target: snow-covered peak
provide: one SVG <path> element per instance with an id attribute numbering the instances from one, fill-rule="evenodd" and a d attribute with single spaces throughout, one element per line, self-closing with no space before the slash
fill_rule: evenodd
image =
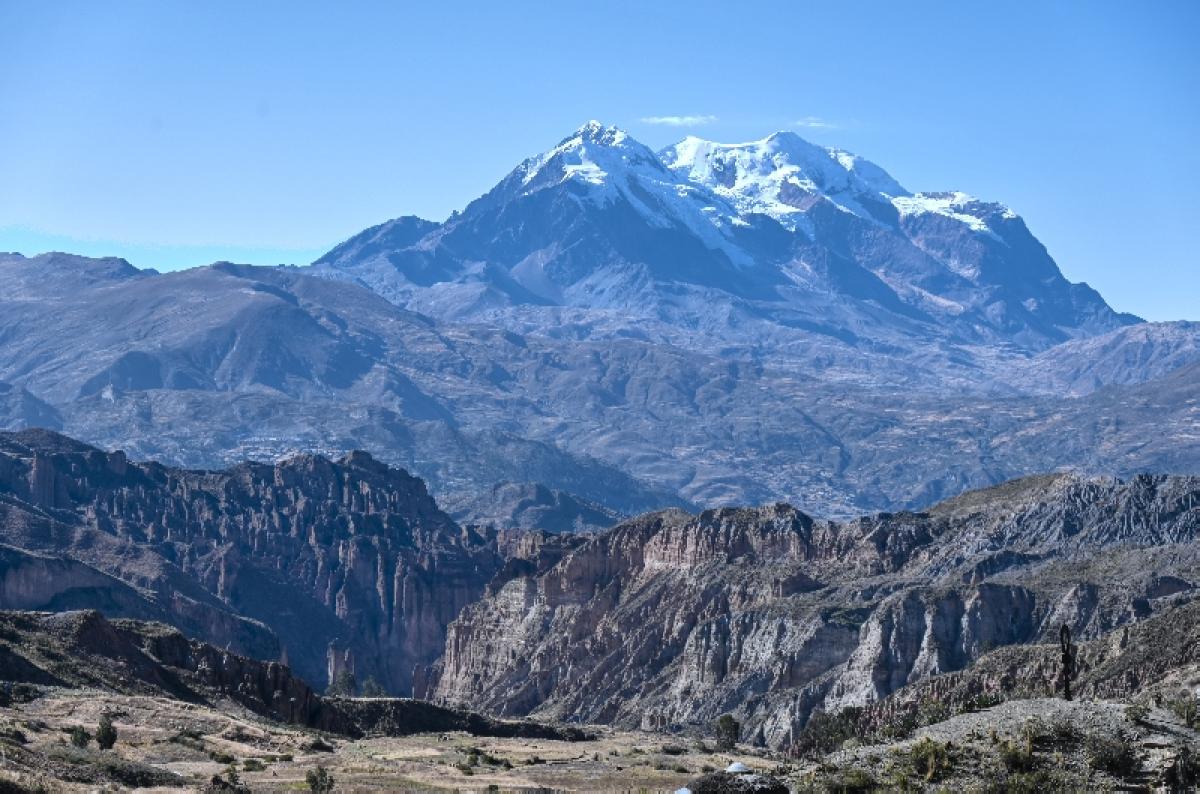
<path id="1" fill-rule="evenodd" d="M 731 242 L 732 230 L 739 222 L 737 209 L 705 186 L 691 181 L 665 167 L 655 152 L 619 128 L 590 120 L 548 151 L 525 160 L 498 188 L 509 197 L 526 196 L 557 187 L 565 187 L 576 201 L 603 207 L 623 202 L 634 208 L 652 227 L 665 228 L 685 226 L 710 248 L 725 251 L 733 262 L 749 263 L 749 257 Z"/>
<path id="2" fill-rule="evenodd" d="M 665 170 L 652 150 L 635 140 L 624 131 L 614 126 L 606 126 L 597 121 L 589 121 L 558 143 L 553 149 L 525 161 L 519 168 L 523 184 L 535 190 L 568 180 L 574 180 L 594 185 L 603 185 L 611 181 L 610 177 L 633 170 L 665 176 Z"/>
<path id="3" fill-rule="evenodd" d="M 792 228 L 797 226 L 808 209 L 821 198 L 829 199 L 842 210 L 870 218 L 861 200 L 886 201 L 892 197 L 909 195 L 907 191 L 878 166 L 850 153 L 813 144 L 791 131 L 781 131 L 757 141 L 737 144 L 722 144 L 691 136 L 659 153 L 665 165 L 687 179 L 706 185 L 735 204 L 741 211 L 764 213 Z"/>
<path id="4" fill-rule="evenodd" d="M 619 146 L 629 139 L 628 133 L 615 126 L 607 126 L 597 120 L 590 120 L 577 129 L 574 133 L 562 142 L 575 141 L 584 142 L 606 146 Z"/>

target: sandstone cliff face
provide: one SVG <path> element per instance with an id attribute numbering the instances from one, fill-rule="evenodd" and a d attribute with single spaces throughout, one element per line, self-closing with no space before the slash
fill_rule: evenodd
<path id="1" fill-rule="evenodd" d="M 413 669 L 432 663 L 442 652 L 445 627 L 466 604 L 478 598 L 501 562 L 484 537 L 459 527 L 437 508 L 421 481 L 358 452 L 336 461 L 306 454 L 272 465 L 246 464 L 221 472 L 190 471 L 130 462 L 120 453 L 105 453 L 52 434 L 33 431 L 0 436 L 0 539 L 19 547 L 63 555 L 139 589 L 165 618 L 192 634 L 259 658 L 278 658 L 280 651 L 304 678 L 321 684 L 344 665 L 361 679 L 372 675 L 398 695 L 411 692 Z"/>
<path id="2" fill-rule="evenodd" d="M 782 746 L 814 709 L 869 704 L 915 682 L 960 669 L 994 648 L 1047 640 L 1065 621 L 1080 638 L 1091 638 L 1189 599 L 1200 574 L 1200 478 L 1142 477 L 1126 482 L 1064 475 L 1026 480 L 952 500 L 922 514 L 884 514 L 845 523 L 817 521 L 784 504 L 753 510 L 722 509 L 691 516 L 676 510 L 633 519 L 582 544 L 545 571 L 516 572 L 481 601 L 466 608 L 448 630 L 446 649 L 428 690 L 436 700 L 510 715 L 527 714 L 649 728 L 686 727 L 731 711 L 743 721 L 746 738 Z"/>

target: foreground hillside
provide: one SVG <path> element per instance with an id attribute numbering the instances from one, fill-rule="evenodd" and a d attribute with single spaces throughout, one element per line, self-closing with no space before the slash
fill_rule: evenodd
<path id="1" fill-rule="evenodd" d="M 1187 790 L 1200 779 L 1200 743 L 1191 688 L 1200 680 L 1196 655 L 1181 660 L 1176 652 L 1200 641 L 1195 604 L 1153 617 L 1114 642 L 1107 638 L 1084 645 L 1083 696 L 1071 702 L 1051 697 L 1022 698 L 1023 681 L 996 679 L 994 657 L 954 676 L 938 677 L 874 705 L 813 720 L 784 754 L 742 745 L 719 747 L 711 731 L 682 736 L 599 728 L 583 732 L 524 722 L 501 722 L 408 700 L 321 698 L 280 665 L 254 662 L 188 639 L 161 625 L 104 619 L 92 611 L 54 614 L 0 612 L 0 680 L 7 681 L 0 699 L 0 784 L 17 791 L 91 791 L 100 786 L 162 790 L 281 791 L 308 788 L 308 778 L 323 769 L 340 790 L 548 789 L 563 790 L 714 790 L 715 785 L 756 785 L 760 791 L 944 790 L 948 785 L 970 791 Z M 939 698 L 925 691 L 943 680 L 989 682 L 988 699 Z M 1136 695 L 1100 700 L 1092 697 L 1104 685 L 1129 690 L 1131 670 L 1137 670 Z M 116 728 L 112 749 L 98 746 L 98 727 L 107 717 Z M 1173 638 L 1166 648 L 1157 644 L 1166 631 Z"/>

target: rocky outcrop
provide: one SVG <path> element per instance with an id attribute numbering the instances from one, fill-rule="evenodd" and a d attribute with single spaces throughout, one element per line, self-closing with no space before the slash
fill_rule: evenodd
<path id="1" fill-rule="evenodd" d="M 535 723 L 498 721 L 469 711 L 443 708 L 426 702 L 392 698 L 346 699 L 322 697 L 283 664 L 250 659 L 190 638 L 163 624 L 130 620 L 109 621 L 94 609 L 53 613 L 0 611 L 0 681 L 17 684 L 87 687 L 120 694 L 155 695 L 189 702 L 214 704 L 229 701 L 269 719 L 355 737 L 370 735 L 398 736 L 431 731 L 466 731 L 475 735 L 575 740 L 586 738 L 580 729 L 560 729 Z"/>
<path id="2" fill-rule="evenodd" d="M 627 516 L 590 500 L 536 483 L 498 483 L 476 498 L 454 508 L 451 512 L 461 523 L 493 526 L 500 530 L 539 530 L 557 533 L 594 531 L 611 527 Z"/>
<path id="3" fill-rule="evenodd" d="M 113 616 L 147 619 L 163 619 L 164 613 L 161 608 L 138 590 L 89 566 L 69 559 L 32 553 L 9 546 L 0 545 L 0 609 L 59 611 L 88 608 L 101 610 Z"/>
<path id="4" fill-rule="evenodd" d="M 1128 623 L 1107 636 L 1078 644 L 1076 654 L 1077 677 L 1072 687 L 1079 698 L 1156 700 L 1161 697 L 1174 698 L 1185 692 L 1190 697 L 1200 662 L 1200 602 L 1169 604 L 1144 621 Z M 981 703 L 1002 700 L 1062 696 L 1058 680 L 1061 652 L 1058 643 L 1009 646 L 986 653 L 965 669 L 905 685 L 886 699 L 869 704 L 858 718 L 863 731 L 875 731 L 884 726 L 902 723 L 916 715 L 924 704 L 935 703 L 950 712 L 965 711 Z"/>
<path id="5" fill-rule="evenodd" d="M 636 518 L 569 550 L 549 569 L 512 569 L 449 627 L 444 657 L 433 672 L 430 693 L 439 703 L 471 705 L 502 715 L 532 715 L 655 729 L 688 729 L 731 711 L 743 722 L 745 738 L 783 746 L 814 710 L 874 703 L 905 687 L 962 669 L 993 649 L 1049 641 L 1065 621 L 1081 639 L 1099 636 L 1190 600 L 1200 563 L 1200 478 L 1144 476 L 1129 481 L 1060 475 L 1018 481 L 946 502 L 925 513 L 884 514 L 842 523 L 814 519 L 788 506 L 706 511 L 696 516 L 673 510 Z"/>
<path id="6" fill-rule="evenodd" d="M 60 563 L 78 571 L 80 563 L 140 591 L 153 606 L 149 615 L 118 608 L 112 614 L 160 617 L 197 636 L 261 659 L 284 658 L 306 677 L 320 683 L 346 666 L 362 680 L 371 675 L 397 695 L 411 692 L 413 670 L 431 664 L 442 652 L 445 627 L 467 603 L 477 599 L 501 563 L 492 545 L 474 531 L 462 529 L 438 509 L 421 481 L 358 452 L 336 461 L 304 454 L 271 465 L 245 464 L 223 472 L 178 470 L 151 463 L 133 463 L 120 452 L 106 453 L 48 432 L 29 431 L 0 436 L 0 540 L 21 548 L 74 560 Z"/>

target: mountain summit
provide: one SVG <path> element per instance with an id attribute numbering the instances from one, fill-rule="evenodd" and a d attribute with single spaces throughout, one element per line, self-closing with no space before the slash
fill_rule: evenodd
<path id="1" fill-rule="evenodd" d="M 960 193 L 911 193 L 876 164 L 848 152 L 814 145 L 792 132 L 779 132 L 757 141 L 729 145 L 691 137 L 656 153 L 620 129 L 591 120 L 547 151 L 523 161 L 493 188 L 441 225 L 407 218 L 368 229 L 314 263 L 327 276 L 357 280 L 399 305 L 444 319 L 492 322 L 522 331 L 551 332 L 569 316 L 587 336 L 649 334 L 657 339 L 710 350 L 746 345 L 767 354 L 810 360 L 816 349 L 858 368 L 869 350 L 887 348 L 893 358 L 943 356 L 950 347 L 999 344 L 1035 353 L 1063 341 L 1110 331 L 1139 319 L 1113 311 L 1093 289 L 1066 280 L 1049 254 L 1013 211 Z"/>
<path id="2" fill-rule="evenodd" d="M 910 196 L 908 192 L 881 168 L 864 159 L 843 151 L 814 145 L 793 132 L 776 132 L 763 140 L 740 144 L 721 144 L 691 136 L 659 153 L 667 167 L 691 181 L 705 185 L 731 201 L 740 212 L 766 214 L 791 229 L 805 226 L 806 213 L 819 198 L 830 200 L 839 208 L 863 217 L 877 217 L 872 207 L 885 204 L 886 198 Z"/>

